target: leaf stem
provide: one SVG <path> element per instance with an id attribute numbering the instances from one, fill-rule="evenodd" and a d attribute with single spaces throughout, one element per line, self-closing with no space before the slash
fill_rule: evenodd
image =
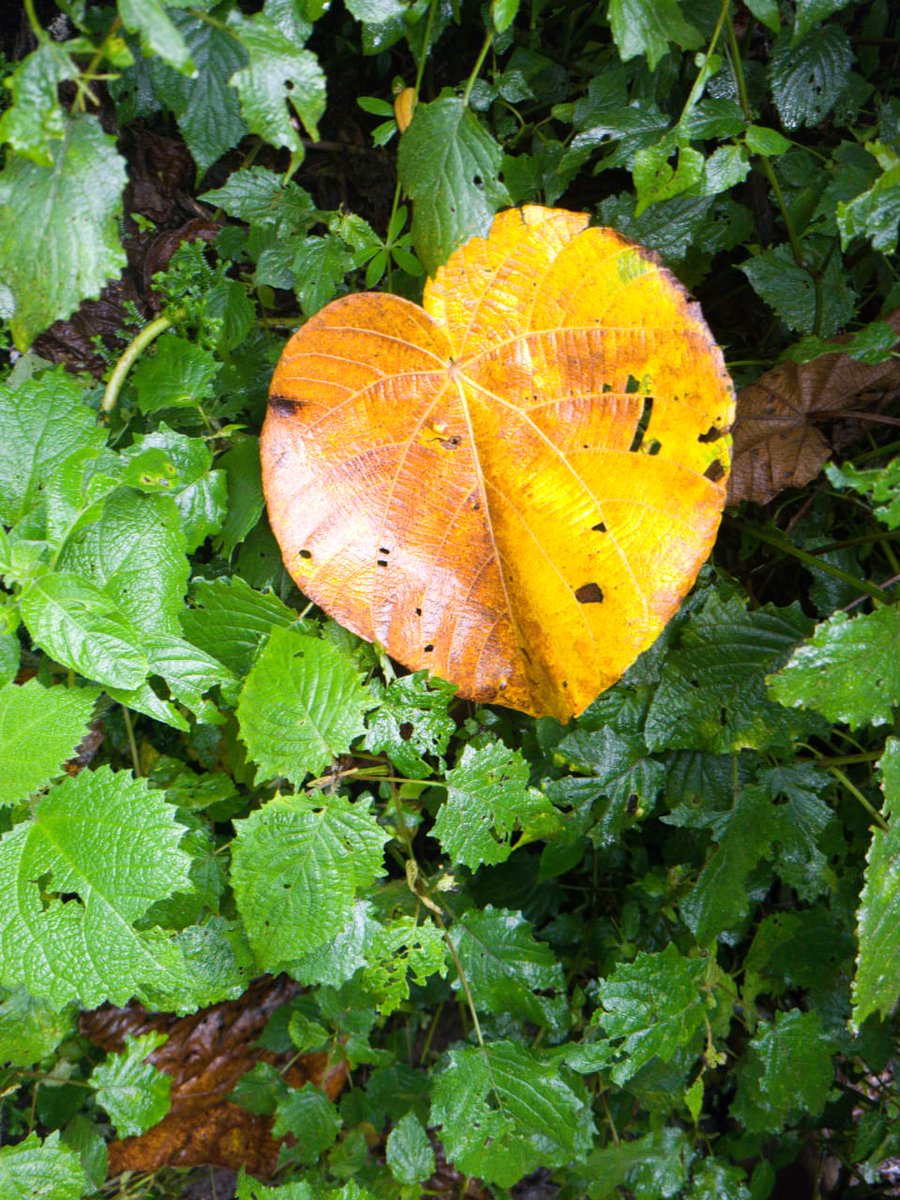
<path id="1" fill-rule="evenodd" d="M 142 774 L 140 764 L 140 759 L 130 712 L 127 706 L 121 705 L 134 774 L 136 778 L 141 778 Z"/>
<path id="2" fill-rule="evenodd" d="M 129 369 L 146 348 L 162 333 L 172 325 L 172 319 L 163 315 L 146 325 L 129 344 L 119 359 L 106 386 L 100 408 L 102 413 L 109 413 L 114 409 Z"/>
<path id="3" fill-rule="evenodd" d="M 24 5 L 29 26 L 38 43 L 46 42 L 48 37 L 47 33 L 41 25 L 37 17 L 33 0 L 24 0 Z"/>
<path id="4" fill-rule="evenodd" d="M 808 566 L 838 579 L 870 597 L 883 603 L 890 603 L 890 598 L 886 592 L 876 585 L 853 575 L 775 535 L 750 524 L 737 517 L 730 517 L 731 523 L 740 530 L 794 558 Z"/>
<path id="5" fill-rule="evenodd" d="M 840 769 L 831 762 L 828 762 L 828 769 L 843 786 L 859 801 L 883 832 L 890 833 L 890 828 L 883 816 L 879 813 L 865 796 Z"/>
<path id="6" fill-rule="evenodd" d="M 462 99 L 463 107 L 467 106 L 470 96 L 471 91 L 483 65 L 484 61 L 493 42 L 494 35 L 492 31 L 488 31 L 472 72 L 469 77 L 466 84 Z"/>
<path id="7" fill-rule="evenodd" d="M 723 26 L 729 15 L 731 0 L 723 0 L 719 16 L 709 44 L 703 58 L 703 62 L 698 73 L 675 127 L 676 129 L 682 123 L 698 101 L 709 76 L 709 64 L 722 31 Z"/>
<path id="8" fill-rule="evenodd" d="M 426 25 L 421 55 L 418 63 L 414 87 L 416 100 L 418 100 L 426 62 L 430 48 L 434 16 L 437 6 L 437 0 L 431 0 Z"/>

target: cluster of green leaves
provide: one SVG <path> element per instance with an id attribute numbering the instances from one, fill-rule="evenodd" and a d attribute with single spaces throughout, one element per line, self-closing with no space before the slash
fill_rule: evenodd
<path id="1" fill-rule="evenodd" d="M 849 349 L 869 362 L 890 356 L 900 190 L 900 114 L 878 49 L 892 31 L 886 2 L 610 0 L 608 4 L 353 0 L 329 13 L 321 0 L 269 0 L 251 16 L 236 1 L 67 3 L 51 34 L 25 3 L 35 46 L 7 68 L 8 102 L 0 117 L 0 311 L 14 346 L 0 391 L 0 1063 L 7 1145 L 0 1149 L 0 1195 L 79 1200 L 103 1189 L 108 1139 L 143 1134 L 169 1111 L 171 1080 L 147 1061 L 162 1035 L 143 1034 L 106 1058 L 78 1032 L 78 1010 L 133 1000 L 174 1014 L 241 997 L 257 974 L 285 972 L 305 986 L 264 1032 L 266 1049 L 287 1056 L 325 1050 L 355 1081 L 336 1101 L 259 1063 L 232 1096 L 286 1139 L 276 1182 L 239 1177 L 239 1200 L 414 1198 L 440 1188 L 439 1162 L 503 1195 L 533 1171 L 550 1173 L 562 1196 L 763 1200 L 810 1139 L 843 1165 L 842 1196 L 879 1195 L 881 1163 L 900 1154 L 900 1096 L 890 1080 L 900 982 L 900 744 L 891 726 L 900 701 L 900 619 L 887 582 L 897 575 L 900 476 L 882 434 L 813 491 L 787 497 L 791 541 L 822 566 L 782 572 L 759 514 L 725 525 L 718 555 L 667 632 L 612 689 L 569 726 L 461 703 L 442 680 L 407 674 L 306 604 L 287 576 L 264 515 L 256 440 L 281 333 L 341 293 L 380 284 L 415 299 L 428 272 L 507 204 L 565 202 L 653 247 L 701 298 L 738 371 L 820 354 L 841 328 L 856 332 Z M 104 381 L 65 372 L 28 348 L 40 332 L 97 292 L 126 262 L 120 220 L 126 163 L 111 126 L 177 131 L 197 167 L 195 195 L 220 225 L 214 248 L 186 243 L 153 282 L 160 315 L 138 333 Z M 387 219 L 328 205 L 310 163 L 328 95 L 352 85 L 348 122 L 372 118 L 377 148 L 394 136 L 390 99 L 397 74 L 420 92 L 413 120 L 397 139 L 396 188 L 383 150 L 370 151 L 395 198 Z M 180 1177 L 162 1171 L 147 1194 L 178 1195 Z"/>

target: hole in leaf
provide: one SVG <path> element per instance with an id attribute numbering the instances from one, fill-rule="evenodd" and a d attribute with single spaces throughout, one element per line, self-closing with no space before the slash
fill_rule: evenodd
<path id="1" fill-rule="evenodd" d="M 578 587 L 574 594 L 579 603 L 601 603 L 604 597 L 602 590 L 596 582 L 591 582 Z"/>
<path id="2" fill-rule="evenodd" d="M 641 414 L 637 424 L 632 442 L 629 448 L 630 452 L 635 452 L 640 449 L 649 424 L 652 413 L 653 405 L 653 397 L 646 396 L 644 400 Z M 633 377 L 629 376 L 629 386 L 633 381 Z M 626 384 L 626 393 L 630 390 Z"/>
<path id="3" fill-rule="evenodd" d="M 403 722 L 399 727 L 398 731 L 401 738 L 406 741 L 410 740 L 414 731 L 414 725 L 410 722 Z"/>
<path id="4" fill-rule="evenodd" d="M 312 555 L 308 549 L 301 549 L 299 552 L 299 556 L 304 559 L 307 560 L 311 559 Z"/>
<path id="5" fill-rule="evenodd" d="M 601 521 L 591 527 L 591 531 L 602 532 L 607 532 L 607 527 L 604 522 Z"/>
<path id="6" fill-rule="evenodd" d="M 720 460 L 716 460 L 708 466 L 703 475 L 712 482 L 717 482 L 723 478 L 725 474 L 725 468 Z"/>

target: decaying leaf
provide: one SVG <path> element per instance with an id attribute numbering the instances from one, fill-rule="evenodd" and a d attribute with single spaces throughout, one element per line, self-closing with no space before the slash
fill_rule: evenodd
<path id="1" fill-rule="evenodd" d="M 900 389 L 900 359 L 895 358 L 879 364 L 866 364 L 838 351 L 802 364 L 784 362 L 763 374 L 759 380 L 741 389 L 737 398 L 732 471 L 729 483 L 729 504 L 746 499 L 763 505 L 787 488 L 803 486 L 815 478 L 836 447 L 828 434 L 827 425 L 869 408 Z M 900 334 L 900 309 L 887 319 Z"/>
<path id="2" fill-rule="evenodd" d="M 126 1037 L 152 1032 L 167 1033 L 168 1041 L 150 1056 L 150 1061 L 160 1070 L 172 1076 L 171 1107 L 165 1118 L 142 1135 L 120 1139 L 109 1143 L 109 1174 L 114 1175 L 126 1170 L 154 1171 L 166 1166 L 183 1167 L 209 1165 L 238 1169 L 242 1164 L 250 1174 L 266 1176 L 276 1168 L 280 1143 L 271 1135 L 272 1116 L 251 1113 L 226 1098 L 239 1080 L 260 1060 L 282 1067 L 280 1059 L 255 1044 L 271 1014 L 300 990 L 298 985 L 286 977 L 257 979 L 238 1000 L 219 1003 L 182 1019 L 166 1013 L 149 1013 L 136 1004 L 120 1009 L 105 1007 L 81 1016 L 81 1032 L 107 1051 L 122 1051 Z M 312 1081 L 334 1099 L 341 1091 L 346 1075 L 343 1063 L 328 1065 L 325 1053 L 301 1055 L 284 1074 L 285 1083 L 296 1088 Z"/>
<path id="3" fill-rule="evenodd" d="M 270 517 L 287 566 L 303 591 L 345 626 L 378 643 L 410 669 L 426 668 L 458 685 L 461 695 L 564 719 L 581 711 L 651 644 L 678 606 L 713 544 L 725 496 L 733 399 L 722 358 L 695 304 L 651 254 L 608 229 L 589 228 L 587 215 L 528 206 L 499 214 L 487 239 L 471 238 L 425 286 L 424 309 L 394 295 L 352 295 L 333 302 L 290 339 L 274 376 L 262 442 L 264 481 Z"/>

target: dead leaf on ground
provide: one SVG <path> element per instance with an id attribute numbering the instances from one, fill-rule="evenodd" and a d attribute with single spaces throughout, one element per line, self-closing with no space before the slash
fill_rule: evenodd
<path id="1" fill-rule="evenodd" d="M 307 323 L 288 343 L 273 379 L 262 443 L 264 483 L 272 524 L 288 568 L 301 589 L 340 623 L 380 645 L 411 670 L 425 668 L 457 684 L 463 696 L 566 719 L 581 711 L 653 642 L 677 608 L 711 549 L 724 503 L 734 399 L 723 362 L 696 304 L 653 255 L 608 229 L 589 228 L 586 214 L 527 206 L 499 214 L 487 239 L 473 238 L 426 285 L 423 308 L 390 294 L 355 294 L 335 301 Z"/>
<path id="2" fill-rule="evenodd" d="M 81 1032 L 109 1053 L 123 1050 L 126 1037 L 153 1031 L 167 1033 L 168 1041 L 150 1056 L 150 1061 L 160 1070 L 172 1076 L 171 1107 L 166 1117 L 143 1135 L 112 1141 L 109 1146 L 109 1172 L 112 1176 L 126 1170 L 153 1171 L 166 1167 L 218 1166 L 237 1170 L 242 1164 L 251 1175 L 271 1175 L 277 1164 L 280 1143 L 271 1136 L 272 1117 L 252 1114 L 226 1098 L 241 1077 L 261 1060 L 282 1068 L 292 1056 L 279 1057 L 254 1045 L 272 1013 L 299 992 L 299 985 L 286 977 L 266 978 L 255 981 L 239 1000 L 220 1003 L 183 1018 L 163 1013 L 149 1013 L 136 1004 L 119 1009 L 107 1007 L 82 1015 Z M 329 1066 L 324 1053 L 302 1055 L 282 1076 L 290 1087 L 302 1087 L 307 1081 L 323 1088 L 331 1099 L 338 1097 L 347 1076 L 343 1063 Z"/>
<path id="3" fill-rule="evenodd" d="M 787 488 L 803 486 L 814 479 L 835 450 L 843 447 L 838 439 L 849 415 L 875 407 L 900 389 L 900 358 L 870 366 L 837 351 L 803 364 L 781 363 L 738 392 L 732 470 L 729 486 L 729 504 L 745 499 L 763 505 Z M 886 319 L 900 334 L 900 309 Z"/>

